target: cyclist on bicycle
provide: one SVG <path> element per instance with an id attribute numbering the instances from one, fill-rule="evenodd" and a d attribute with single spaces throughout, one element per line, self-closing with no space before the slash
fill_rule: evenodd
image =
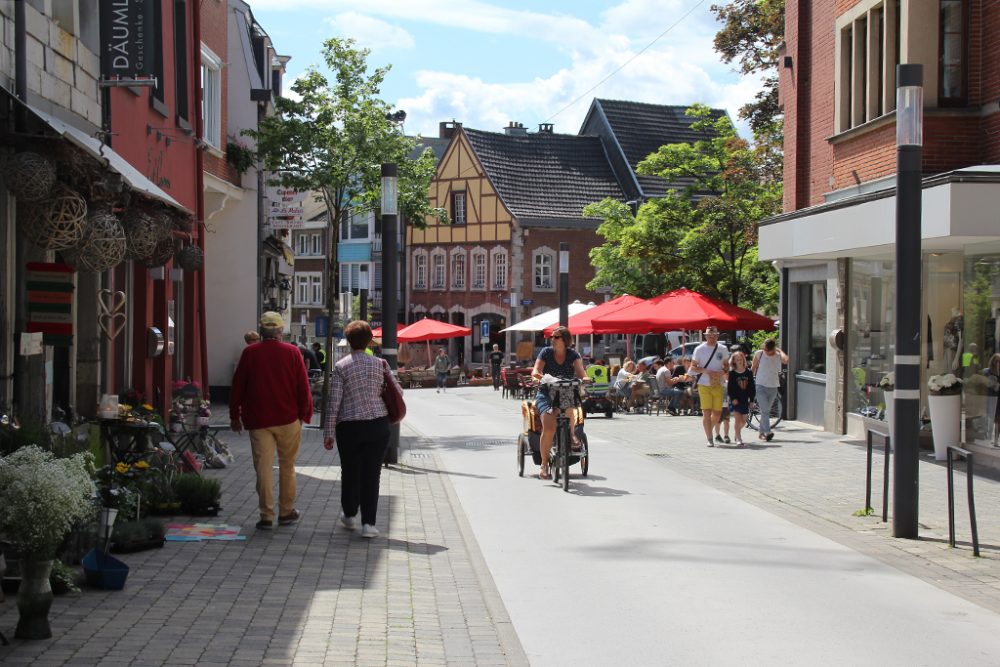
<path id="1" fill-rule="evenodd" d="M 571 336 L 568 327 L 560 326 L 553 331 L 550 346 L 543 349 L 538 356 L 531 374 L 534 379 L 540 380 L 547 374 L 561 379 L 570 380 L 577 378 L 584 381 L 588 380 L 580 355 L 569 347 Z M 556 429 L 556 421 L 553 404 L 547 387 L 543 384 L 539 384 L 538 392 L 535 398 L 535 405 L 542 422 L 542 432 L 540 440 L 541 458 L 541 471 L 539 477 L 544 480 L 550 479 L 549 466 L 550 452 Z"/>

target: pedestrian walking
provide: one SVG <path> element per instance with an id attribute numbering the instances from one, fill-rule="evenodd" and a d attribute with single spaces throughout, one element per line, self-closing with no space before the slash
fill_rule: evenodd
<path id="1" fill-rule="evenodd" d="M 728 348 L 719 345 L 719 332 L 715 326 L 708 326 L 704 332 L 706 340 L 693 350 L 690 372 L 698 375 L 697 387 L 703 419 L 703 425 L 708 447 L 714 447 L 713 432 L 721 417 L 725 390 L 724 383 L 728 368 L 730 354 Z"/>
<path id="2" fill-rule="evenodd" d="M 450 359 L 443 348 L 439 348 L 438 353 L 434 360 L 433 367 L 436 374 L 436 379 L 437 387 L 436 392 L 439 393 L 446 390 L 446 383 L 451 365 Z"/>
<path id="3" fill-rule="evenodd" d="M 746 426 L 750 404 L 755 400 L 756 390 L 753 375 L 746 363 L 746 356 L 742 351 L 732 352 L 727 388 L 730 402 L 730 410 L 734 414 L 735 428 L 735 445 L 740 448 L 744 447 L 742 436 L 742 429 Z"/>
<path id="4" fill-rule="evenodd" d="M 314 342 L 311 347 L 316 357 L 321 370 L 326 370 L 326 355 L 325 351 L 322 346 L 319 342 Z"/>
<path id="5" fill-rule="evenodd" d="M 303 423 L 310 422 L 313 411 L 311 392 L 302 356 L 297 346 L 281 342 L 285 323 L 277 312 L 264 312 L 260 321 L 261 342 L 247 346 L 243 351 L 232 380 L 229 406 L 232 432 L 239 433 L 245 428 L 249 431 L 254 465 L 256 472 L 260 519 L 256 525 L 258 529 L 272 529 L 274 520 L 273 473 L 274 458 L 277 454 L 279 473 L 278 525 L 289 525 L 298 521 L 301 513 L 295 508 L 296 488 L 295 463 L 300 444 Z"/>
<path id="6" fill-rule="evenodd" d="M 489 360 L 491 365 L 491 370 L 494 390 L 496 391 L 500 389 L 500 378 L 501 370 L 504 354 L 500 350 L 498 344 L 493 344 L 493 349 L 489 356 Z"/>
<path id="7" fill-rule="evenodd" d="M 367 538 L 377 537 L 376 523 L 381 471 L 390 436 L 388 413 L 382 395 L 387 380 L 399 386 L 385 361 L 365 353 L 373 331 L 367 322 L 358 320 L 350 323 L 344 328 L 344 334 L 351 348 L 350 354 L 337 362 L 331 370 L 330 392 L 324 425 L 324 447 L 330 451 L 336 445 L 341 461 L 341 524 L 352 531 L 356 526 L 359 507 L 361 515 L 361 536 Z"/>
<path id="8" fill-rule="evenodd" d="M 770 415 L 773 404 L 777 398 L 780 384 L 780 374 L 782 366 L 789 362 L 788 355 L 778 348 L 774 338 L 768 338 L 762 348 L 755 353 L 751 368 L 755 380 L 758 406 L 760 415 L 760 430 L 758 434 L 759 439 L 771 441 L 774 436 L 770 426 Z"/>

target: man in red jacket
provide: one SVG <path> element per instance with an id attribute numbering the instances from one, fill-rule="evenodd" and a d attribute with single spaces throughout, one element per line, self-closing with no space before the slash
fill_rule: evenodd
<path id="1" fill-rule="evenodd" d="M 245 428 L 249 431 L 257 480 L 260 520 L 255 526 L 259 529 L 272 529 L 275 516 L 272 475 L 274 457 L 277 452 L 279 468 L 279 525 L 295 524 L 301 515 L 294 507 L 296 493 L 295 462 L 299 448 L 303 423 L 310 422 L 313 412 L 312 397 L 303 358 L 296 346 L 281 342 L 285 323 L 277 312 L 263 312 L 260 323 L 261 342 L 246 347 L 243 351 L 233 378 L 230 399 L 231 429 L 238 434 Z"/>

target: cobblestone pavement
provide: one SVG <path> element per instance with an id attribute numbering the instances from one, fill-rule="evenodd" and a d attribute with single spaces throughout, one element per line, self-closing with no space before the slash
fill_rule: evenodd
<path id="1" fill-rule="evenodd" d="M 304 516 L 297 525 L 256 532 L 257 506 L 248 437 L 224 434 L 237 459 L 230 468 L 205 472 L 222 480 L 224 512 L 208 521 L 241 525 L 247 542 L 168 543 L 161 549 L 120 556 L 131 568 L 125 591 L 109 592 L 86 589 L 81 595 L 56 597 L 50 616 L 53 630 L 52 640 L 29 642 L 11 639 L 18 615 L 11 597 L 0 608 L 0 629 L 12 642 L 0 650 L 0 663 L 14 665 L 460 665 L 527 665 L 523 652 L 448 482 L 433 451 L 413 449 L 415 438 L 407 437 L 404 425 L 400 465 L 383 471 L 378 524 L 383 536 L 367 541 L 335 524 L 339 511 L 339 461 L 322 447 L 320 431 L 306 430 L 299 458 L 298 507 Z"/>

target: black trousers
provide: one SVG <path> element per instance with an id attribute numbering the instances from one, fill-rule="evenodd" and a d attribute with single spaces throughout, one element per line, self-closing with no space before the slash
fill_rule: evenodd
<path id="1" fill-rule="evenodd" d="M 374 525 L 376 520 L 381 471 L 390 436 L 389 423 L 387 416 L 373 420 L 339 422 L 336 427 L 336 440 L 342 468 L 342 489 L 341 498 L 342 508 L 345 516 L 352 517 L 356 515 L 360 506 L 362 524 Z"/>
<path id="2" fill-rule="evenodd" d="M 496 391 L 500 388 L 501 378 L 501 368 L 498 364 L 491 367 L 492 372 L 492 376 L 493 386 Z"/>

